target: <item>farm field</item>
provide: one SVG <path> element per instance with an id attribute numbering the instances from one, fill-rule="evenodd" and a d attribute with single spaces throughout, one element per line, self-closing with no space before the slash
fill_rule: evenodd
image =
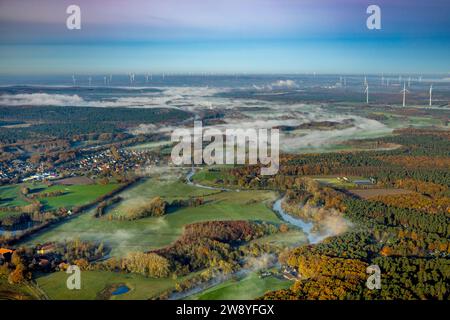
<path id="1" fill-rule="evenodd" d="M 70 177 L 57 180 L 53 181 L 54 184 L 59 185 L 81 185 L 85 184 L 85 185 L 94 183 L 94 180 L 85 176 L 77 176 L 73 177 Z"/>
<path id="2" fill-rule="evenodd" d="M 441 120 L 430 117 L 408 116 L 402 116 L 396 115 L 389 113 L 380 113 L 384 115 L 389 118 L 383 122 L 387 125 L 392 128 L 401 128 L 407 126 L 416 127 L 421 128 L 419 127 L 440 126 L 444 126 Z"/>
<path id="3" fill-rule="evenodd" d="M 116 284 L 124 284 L 131 290 L 126 293 L 119 295 L 112 296 L 111 299 L 116 300 L 145 300 L 157 295 L 163 291 L 174 288 L 176 281 L 171 278 L 150 278 L 137 274 L 132 274 L 102 271 L 83 271 L 81 277 L 81 290 L 68 290 L 66 284 L 68 275 L 64 272 L 60 271 L 49 274 L 41 275 L 35 279 L 40 288 L 48 295 L 50 299 L 63 300 L 67 299 L 74 300 L 90 300 L 99 299 L 98 294 L 108 286 Z M 179 277 L 179 281 L 183 279 Z"/>
<path id="4" fill-rule="evenodd" d="M 38 199 L 43 205 L 45 210 L 57 209 L 63 207 L 69 209 L 73 207 L 90 203 L 94 201 L 99 197 L 108 193 L 120 187 L 120 184 L 116 183 L 109 183 L 104 185 L 98 184 L 63 185 L 54 185 L 49 187 L 43 184 L 31 184 L 27 183 L 0 187 L 0 207 L 24 206 L 30 204 L 31 200 L 27 201 L 24 195 L 22 195 L 20 189 L 24 186 L 28 187 L 31 194 L 35 193 Z M 53 192 L 62 192 L 61 195 L 46 197 L 39 197 L 39 193 L 50 193 Z"/>
<path id="5" fill-rule="evenodd" d="M 150 142 L 136 145 L 129 147 L 127 147 L 128 150 L 139 151 L 145 151 L 157 149 L 159 147 L 169 145 L 173 142 L 166 140 L 164 141 Z"/>
<path id="6" fill-rule="evenodd" d="M 211 170 L 203 169 L 197 172 L 193 175 L 192 180 L 194 183 L 198 183 L 210 186 L 214 186 L 216 180 L 222 180 L 226 178 L 230 180 L 234 180 L 234 177 L 230 175 L 225 171 L 224 171 L 219 168 L 215 168 L 217 169 Z"/>
<path id="7" fill-rule="evenodd" d="M 26 240 L 25 245 L 30 245 L 52 241 L 59 241 L 75 239 L 85 240 L 102 241 L 112 248 L 111 256 L 122 256 L 131 251 L 142 251 L 164 247 L 175 241 L 182 233 L 185 225 L 197 222 L 216 220 L 259 220 L 277 223 L 281 222 L 274 212 L 269 208 L 268 204 L 276 199 L 277 194 L 270 191 L 242 191 L 240 192 L 230 192 L 214 193 L 204 197 L 205 203 L 198 207 L 187 207 L 179 209 L 162 217 L 150 217 L 132 221 L 108 220 L 107 215 L 102 218 L 94 218 L 92 210 L 74 217 L 60 224 L 45 230 Z M 191 190 L 191 194 L 203 193 L 212 191 L 192 186 L 188 186 L 181 182 L 177 182 L 169 187 L 163 188 L 157 183 L 143 184 L 152 189 L 148 191 L 148 197 L 153 193 L 173 197 L 185 197 L 190 195 L 185 190 Z M 125 210 L 126 201 L 114 210 Z M 184 191 L 179 195 L 175 190 Z M 131 189 L 124 192 L 137 192 Z"/>
<path id="8" fill-rule="evenodd" d="M 208 289 L 198 294 L 188 297 L 188 299 L 195 300 L 248 300 L 255 299 L 261 296 L 267 291 L 284 289 L 291 286 L 293 282 L 272 276 L 263 278 L 259 278 L 256 272 L 253 272 L 240 279 L 230 279 L 218 285 Z"/>
<path id="9" fill-rule="evenodd" d="M 357 185 L 352 181 L 356 180 L 360 180 L 365 179 L 364 177 L 354 176 L 348 176 L 346 177 L 350 180 L 349 181 L 345 181 L 335 176 L 330 176 L 332 177 L 311 177 L 315 180 L 321 183 L 333 186 L 333 187 L 350 188 L 354 187 Z"/>
<path id="10" fill-rule="evenodd" d="M 185 199 L 191 197 L 197 197 L 211 195 L 220 192 L 216 190 L 209 190 L 195 187 L 195 186 L 188 185 L 182 182 L 173 180 L 168 182 L 159 181 L 153 178 L 149 178 L 122 192 L 120 195 L 123 199 L 120 204 L 111 209 L 108 214 L 119 216 L 124 214 L 128 208 L 140 205 L 147 202 L 150 199 L 157 196 L 163 197 L 165 200 L 170 201 L 174 199 Z"/>
<path id="11" fill-rule="evenodd" d="M 117 183 L 109 183 L 105 185 L 98 184 L 86 185 L 71 185 L 67 186 L 63 185 L 55 185 L 44 189 L 39 192 L 55 192 L 62 191 L 62 195 L 43 198 L 39 197 L 39 201 L 43 204 L 45 209 L 55 209 L 63 207 L 69 209 L 75 206 L 84 205 L 92 202 L 101 196 L 113 191 L 121 185 Z"/>
<path id="12" fill-rule="evenodd" d="M 20 189 L 21 185 L 15 184 L 17 185 L 12 185 L 0 186 L 0 207 L 4 207 L 23 206 L 29 204 L 20 193 Z"/>

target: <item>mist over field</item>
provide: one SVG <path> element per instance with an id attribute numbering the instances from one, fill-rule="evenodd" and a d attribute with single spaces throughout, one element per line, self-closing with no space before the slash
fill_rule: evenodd
<path id="1" fill-rule="evenodd" d="M 274 128 L 286 126 L 297 127 L 303 124 L 328 121 L 338 123 L 352 123 L 342 128 L 331 128 L 327 130 L 320 130 L 312 128 L 287 132 L 282 131 L 280 135 L 280 150 L 286 152 L 300 152 L 304 149 L 310 151 L 315 149 L 319 151 L 324 147 L 361 137 L 374 137 L 389 134 L 392 130 L 385 125 L 375 120 L 366 118 L 350 113 L 345 114 L 335 113 L 323 105 L 260 100 L 256 96 L 252 98 L 241 98 L 223 97 L 222 94 L 235 90 L 231 87 L 213 87 L 203 86 L 179 87 L 175 86 L 165 87 L 112 87 L 112 93 L 93 95 L 89 92 L 81 94 L 67 94 L 68 87 L 61 86 L 52 88 L 60 93 L 22 93 L 14 94 L 6 93 L 0 95 L 0 106 L 69 106 L 92 107 L 165 108 L 178 109 L 191 112 L 194 118 L 206 112 L 218 112 L 224 114 L 219 124 L 204 124 L 204 129 L 215 128 L 222 130 L 229 129 L 250 128 Z M 159 132 L 169 135 L 172 131 L 180 127 L 154 124 L 141 124 L 129 129 L 131 134 L 141 134 Z M 281 89 L 294 90 L 298 88 L 298 84 L 292 80 L 278 80 L 265 85 L 255 86 L 258 91 L 270 92 Z M 193 123 L 188 122 L 181 126 L 192 129 Z M 151 89 L 157 92 L 147 92 Z"/>

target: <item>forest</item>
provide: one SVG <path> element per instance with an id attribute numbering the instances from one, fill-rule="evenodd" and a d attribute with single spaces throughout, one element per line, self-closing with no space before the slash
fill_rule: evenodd
<path id="1" fill-rule="evenodd" d="M 450 291 L 450 245 L 448 240 L 450 236 L 450 177 L 448 169 L 448 158 L 450 154 L 450 137 L 448 132 L 429 129 L 405 129 L 395 131 L 393 136 L 375 139 L 374 142 L 399 144 L 398 148 L 391 150 L 292 155 L 282 155 L 279 173 L 273 177 L 260 176 L 258 166 L 240 166 L 221 170 L 220 177 L 215 183 L 251 189 L 268 189 L 281 191 L 284 196 L 282 206 L 287 213 L 309 221 L 318 222 L 334 214 L 351 222 L 352 227 L 344 233 L 327 238 L 321 243 L 293 248 L 278 254 L 279 263 L 295 269 L 298 273 L 297 279 L 290 288 L 266 293 L 261 299 L 448 299 Z M 363 186 L 354 186 L 350 184 L 335 187 L 317 181 L 312 177 L 328 175 L 342 177 L 370 177 L 374 184 Z M 382 290 L 369 290 L 366 286 L 367 275 L 366 268 L 371 265 L 378 265 L 382 273 Z M 364 199 L 351 191 L 356 188 L 391 190 L 404 190 L 398 194 L 374 194 Z"/>
<path id="2" fill-rule="evenodd" d="M 0 144 L 11 144 L 22 140 L 42 138 L 69 138 L 73 136 L 84 135 L 92 133 L 116 133 L 121 132 L 125 129 L 140 124 L 165 123 L 178 122 L 187 119 L 192 115 L 188 112 L 174 109 L 160 108 L 112 108 L 76 107 L 12 107 L 2 106 L 0 109 L 0 120 L 9 122 L 14 121 L 20 121 L 30 124 L 30 126 L 15 128 L 7 128 L 0 125 Z"/>

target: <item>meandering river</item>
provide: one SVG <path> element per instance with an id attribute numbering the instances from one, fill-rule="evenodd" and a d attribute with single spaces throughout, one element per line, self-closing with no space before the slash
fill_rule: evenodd
<path id="1" fill-rule="evenodd" d="M 283 197 L 274 202 L 272 209 L 284 221 L 301 229 L 307 236 L 309 243 L 313 244 L 318 243 L 328 236 L 326 235 L 321 235 L 313 231 L 313 222 L 307 222 L 299 218 L 294 217 L 287 213 L 282 208 Z M 200 284 L 184 292 L 172 294 L 169 298 L 171 300 L 183 299 L 217 285 L 229 279 L 233 276 L 242 276 L 250 271 L 246 269 L 237 271 L 233 274 L 214 278 L 209 281 Z M 192 168 L 186 176 L 186 183 L 197 187 L 212 190 L 218 190 L 226 192 L 231 191 L 240 191 L 230 189 L 208 186 L 193 182 L 192 178 L 195 173 L 195 168 Z"/>
<path id="2" fill-rule="evenodd" d="M 324 234 L 313 231 L 314 224 L 311 222 L 307 222 L 304 220 L 293 216 L 287 213 L 283 210 L 282 205 L 283 198 L 279 198 L 274 204 L 272 208 L 278 214 L 282 220 L 299 228 L 306 234 L 308 239 L 309 243 L 314 244 L 318 243 L 322 241 L 330 235 L 327 233 Z"/>
<path id="3" fill-rule="evenodd" d="M 275 211 L 282 220 L 301 229 L 307 236 L 309 243 L 314 244 L 318 243 L 324 240 L 328 235 L 326 234 L 320 234 L 313 231 L 313 226 L 314 226 L 312 222 L 307 222 L 299 218 L 293 216 L 285 212 L 282 208 L 282 204 L 283 198 L 281 198 L 274 202 L 271 210 Z M 192 181 L 192 178 L 195 173 L 195 168 L 192 168 L 186 176 L 186 183 L 197 187 L 212 190 L 218 190 L 227 192 L 229 191 L 233 191 L 232 189 L 221 188 L 203 185 Z M 238 189 L 234 191 L 240 191 Z"/>

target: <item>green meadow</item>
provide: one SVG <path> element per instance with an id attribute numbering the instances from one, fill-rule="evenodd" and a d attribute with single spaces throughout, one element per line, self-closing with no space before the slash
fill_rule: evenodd
<path id="1" fill-rule="evenodd" d="M 110 296 L 112 300 L 143 300 L 149 299 L 159 294 L 164 291 L 175 287 L 176 280 L 169 278 L 150 278 L 137 274 L 133 274 L 103 271 L 83 271 L 81 274 L 81 290 L 69 290 L 65 284 L 69 275 L 62 271 L 49 274 L 42 274 L 35 279 L 39 287 L 47 294 L 50 299 L 61 300 L 91 300 L 98 299 L 98 294 L 108 286 L 122 284 L 126 285 L 131 290 L 123 294 Z M 179 278 L 179 281 L 185 278 Z M 187 276 L 190 277 L 195 274 Z"/>
<path id="2" fill-rule="evenodd" d="M 154 150 L 160 147 L 170 145 L 172 144 L 172 142 L 167 140 L 168 141 L 163 141 L 151 142 L 139 144 L 129 147 L 127 147 L 128 150 L 139 151 L 143 151 Z"/>
<path id="3" fill-rule="evenodd" d="M 434 118 L 430 116 L 414 116 L 400 115 L 394 114 L 390 112 L 376 112 L 375 114 L 385 115 L 386 119 L 381 122 L 392 128 L 398 128 L 411 127 L 409 126 L 416 127 L 426 127 L 435 126 L 440 127 L 445 125 L 441 119 Z"/>
<path id="4" fill-rule="evenodd" d="M 0 207 L 4 207 L 23 206 L 29 204 L 20 193 L 20 191 L 21 185 L 17 184 L 16 185 L 12 185 L 0 186 Z"/>
<path id="5" fill-rule="evenodd" d="M 67 186 L 63 185 L 54 185 L 49 187 L 42 183 L 36 184 L 26 183 L 0 187 L 0 207 L 24 206 L 30 204 L 31 200 L 27 201 L 24 195 L 22 195 L 20 190 L 23 185 L 29 188 L 31 194 L 36 194 L 37 198 L 42 204 L 44 206 L 44 210 L 50 210 L 64 207 L 69 209 L 75 206 L 84 205 L 93 202 L 98 198 L 118 188 L 121 185 L 117 183 L 109 183 L 104 185 L 100 184 L 80 185 L 71 185 Z M 60 190 L 63 194 L 49 197 L 40 197 L 39 194 L 44 193 L 55 192 Z"/>
<path id="6" fill-rule="evenodd" d="M 192 178 L 192 182 L 199 183 L 210 186 L 214 186 L 216 181 L 217 180 L 221 180 L 225 179 L 225 178 L 229 180 L 234 181 L 234 177 L 231 175 L 227 173 L 227 171 L 222 168 L 219 168 L 219 167 L 212 170 L 204 169 L 197 172 L 196 172 Z"/>
<path id="7" fill-rule="evenodd" d="M 231 279 L 210 288 L 198 294 L 188 297 L 188 299 L 195 300 L 250 300 L 255 299 L 263 295 L 268 291 L 283 289 L 289 288 L 292 284 L 292 282 L 285 279 L 282 279 L 272 276 L 261 278 L 254 271 L 248 275 L 239 279 Z"/>
<path id="8" fill-rule="evenodd" d="M 149 199 L 156 195 L 160 195 L 164 198 L 178 198 L 201 194 L 205 194 L 204 199 L 205 203 L 201 206 L 181 208 L 162 217 L 150 217 L 132 221 L 108 220 L 108 214 L 101 218 L 93 217 L 94 209 L 73 217 L 57 225 L 48 228 L 27 239 L 24 245 L 33 245 L 50 241 L 61 241 L 75 239 L 101 241 L 111 247 L 113 256 L 123 256 L 132 251 L 142 251 L 164 247 L 172 243 L 182 234 L 184 226 L 191 223 L 214 220 L 256 220 L 280 223 L 281 221 L 269 207 L 269 203 L 275 200 L 278 195 L 274 192 L 266 191 L 218 192 L 187 185 L 181 182 L 165 183 L 159 183 L 150 179 L 147 183 L 142 184 L 123 192 L 125 201 L 111 211 L 117 211 L 126 210 L 126 206 L 135 204 L 133 198 L 127 198 L 134 192 L 145 192 L 145 197 L 141 194 L 140 196 Z"/>
<path id="9" fill-rule="evenodd" d="M 358 186 L 353 182 L 351 181 L 358 180 L 362 180 L 367 178 L 356 176 L 346 176 L 349 180 L 350 181 L 339 180 L 338 177 L 311 177 L 315 180 L 321 183 L 332 186 L 332 187 L 345 188 L 350 188 Z"/>
<path id="10" fill-rule="evenodd" d="M 63 191 L 62 195 L 51 197 L 38 197 L 39 201 L 43 204 L 45 210 L 51 209 L 55 209 L 63 207 L 69 209 L 75 206 L 84 205 L 92 202 L 101 196 L 106 194 L 118 188 L 121 184 L 113 183 L 103 185 L 99 184 L 83 185 L 72 185 L 68 186 L 60 185 L 55 185 L 47 188 L 39 192 L 48 192 Z"/>
<path id="11" fill-rule="evenodd" d="M 210 190 L 189 185 L 186 184 L 180 181 L 174 181 L 164 182 L 154 178 L 148 178 L 123 192 L 119 195 L 124 199 L 119 204 L 110 210 L 108 214 L 118 216 L 125 215 L 128 209 L 137 206 L 144 204 L 154 197 L 158 196 L 162 197 L 167 201 L 171 201 L 175 199 L 185 199 L 191 197 L 202 197 L 220 192 L 216 190 Z"/>

